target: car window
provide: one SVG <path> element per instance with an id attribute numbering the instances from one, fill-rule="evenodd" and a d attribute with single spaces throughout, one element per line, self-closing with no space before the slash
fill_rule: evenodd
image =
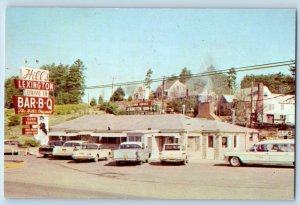
<path id="1" fill-rule="evenodd" d="M 263 145 L 257 145 L 257 152 L 268 152 L 268 148 L 267 145 L 261 144 Z"/>
<path id="2" fill-rule="evenodd" d="M 62 146 L 67 147 L 71 147 L 80 146 L 80 143 L 66 143 Z"/>
<path id="3" fill-rule="evenodd" d="M 98 146 L 96 145 L 83 145 L 83 149 L 98 149 Z"/>
<path id="4" fill-rule="evenodd" d="M 165 145 L 165 150 L 180 150 L 180 145 Z"/>
<path id="5" fill-rule="evenodd" d="M 122 144 L 121 146 L 120 144 L 120 149 L 141 149 L 141 146 L 136 144 Z"/>

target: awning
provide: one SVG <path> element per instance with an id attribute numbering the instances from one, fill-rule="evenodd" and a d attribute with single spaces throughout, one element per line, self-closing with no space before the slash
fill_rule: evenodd
<path id="1" fill-rule="evenodd" d="M 76 133 L 72 133 L 58 132 L 49 132 L 48 135 L 51 136 L 75 136 L 78 134 Z"/>

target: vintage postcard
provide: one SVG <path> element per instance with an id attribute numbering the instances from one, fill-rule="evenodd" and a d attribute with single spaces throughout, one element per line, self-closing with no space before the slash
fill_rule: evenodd
<path id="1" fill-rule="evenodd" d="M 90 199 L 206 199 L 257 200 L 294 200 L 295 174 L 295 137 L 296 9 L 170 9 L 58 8 L 11 8 L 6 9 L 5 54 L 4 182 L 4 193 L 6 198 L 47 198 Z"/>

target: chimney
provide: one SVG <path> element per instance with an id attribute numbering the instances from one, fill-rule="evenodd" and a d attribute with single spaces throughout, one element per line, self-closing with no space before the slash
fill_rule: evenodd
<path id="1" fill-rule="evenodd" d="M 256 111 L 255 111 L 258 123 L 259 122 L 263 122 L 263 100 L 264 92 L 263 94 L 264 90 L 264 85 L 263 83 L 259 83 L 258 86 L 258 90 L 257 88 L 258 93 L 257 96 L 258 94 L 256 106 Z"/>
<path id="2" fill-rule="evenodd" d="M 198 113 L 197 117 L 200 118 L 205 118 L 211 120 L 219 120 L 219 116 L 218 118 L 214 113 L 215 108 L 214 103 L 210 102 L 200 102 L 198 105 Z"/>

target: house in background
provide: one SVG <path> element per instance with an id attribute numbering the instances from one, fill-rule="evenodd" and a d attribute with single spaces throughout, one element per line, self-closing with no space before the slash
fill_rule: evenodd
<path id="1" fill-rule="evenodd" d="M 235 97 L 234 95 L 221 95 L 218 100 L 217 103 L 217 114 L 223 116 L 229 116 L 233 113 L 232 112 L 231 110 L 233 109 Z"/>
<path id="2" fill-rule="evenodd" d="M 288 124 L 295 125 L 295 95 L 275 94 L 270 91 L 267 86 L 264 86 L 261 82 L 258 86 L 251 88 L 240 89 L 235 95 L 237 102 L 241 102 L 249 104 L 249 113 L 255 113 L 257 117 L 257 121 L 259 122 L 273 124 Z M 251 92 L 252 94 L 252 105 L 251 104 Z"/>
<path id="3" fill-rule="evenodd" d="M 160 85 L 156 90 L 155 93 L 155 97 L 161 99 L 163 93 L 165 99 L 173 99 L 186 97 L 187 93 L 187 89 L 186 85 L 182 83 L 178 80 L 173 80 L 171 81 L 165 81 L 164 85 Z M 163 88 L 164 86 L 164 92 L 162 92 Z"/>
<path id="4" fill-rule="evenodd" d="M 136 100 L 140 100 L 140 101 L 144 100 L 148 100 L 149 96 L 149 89 L 148 89 L 143 85 L 141 86 L 136 87 L 135 91 L 134 89 L 133 99 Z"/>

